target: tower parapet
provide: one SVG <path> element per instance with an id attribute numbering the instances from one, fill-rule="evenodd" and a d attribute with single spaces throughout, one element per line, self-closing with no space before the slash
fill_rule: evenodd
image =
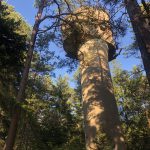
<path id="1" fill-rule="evenodd" d="M 110 24 L 110 18 L 108 13 L 102 9 L 97 9 L 86 7 L 82 7 L 78 9 L 75 12 L 76 15 L 68 15 L 65 19 L 65 20 L 67 23 L 62 26 L 63 40 L 63 46 L 69 57 L 78 59 L 78 51 L 80 46 L 90 39 L 96 39 L 94 38 L 100 39 L 106 42 L 109 48 L 109 52 L 108 57 L 109 55 L 109 61 L 113 59 L 114 59 L 115 53 L 116 53 L 115 48 L 115 42 L 114 42 Z"/>

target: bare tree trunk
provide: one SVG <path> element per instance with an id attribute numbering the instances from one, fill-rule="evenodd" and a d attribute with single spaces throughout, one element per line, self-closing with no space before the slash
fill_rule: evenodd
<path id="1" fill-rule="evenodd" d="M 21 80 L 19 89 L 18 94 L 16 100 L 16 101 L 21 102 L 25 101 L 24 100 L 24 95 L 27 82 L 29 71 L 31 63 L 33 52 L 35 44 L 37 33 L 39 28 L 40 22 L 44 7 L 45 3 L 45 0 L 42 0 L 41 4 L 38 11 L 35 19 L 35 23 L 33 27 L 31 38 L 29 46 L 29 49 L 27 55 L 25 66 L 23 73 L 22 79 Z M 14 112 L 13 113 L 11 122 L 10 127 L 8 133 L 8 135 L 5 146 L 4 146 L 3 150 L 13 150 L 13 148 L 15 141 L 16 135 L 19 119 L 19 118 L 21 111 L 19 110 L 21 110 L 18 106 L 14 108 Z"/>
<path id="2" fill-rule="evenodd" d="M 150 86 L 150 24 L 149 20 L 146 20 L 136 0 L 125 0 L 126 7 L 129 17 L 130 18 L 134 33 L 135 33 L 136 39 L 141 53 L 142 61 L 143 59 L 144 68 L 146 72 L 146 75 Z"/>
<path id="3" fill-rule="evenodd" d="M 81 78 L 82 92 L 83 104 L 83 108 L 85 127 L 86 149 L 89 150 L 101 150 L 109 146 L 113 149 L 118 150 L 125 150 L 126 148 L 125 142 L 123 137 L 122 134 L 121 129 L 118 112 L 116 102 L 113 91 L 113 87 L 111 79 L 109 67 L 108 62 L 108 47 L 105 41 L 104 41 L 100 39 L 91 39 L 84 43 L 80 48 L 78 52 L 79 58 L 82 54 L 83 58 L 84 59 L 80 60 Z M 108 141 L 107 145 L 103 143 L 106 139 L 107 143 Z"/>

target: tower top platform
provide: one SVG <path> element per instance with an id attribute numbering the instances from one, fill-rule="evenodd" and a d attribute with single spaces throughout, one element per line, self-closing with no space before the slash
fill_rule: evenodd
<path id="1" fill-rule="evenodd" d="M 63 41 L 63 46 L 66 52 L 67 52 L 67 56 L 71 57 L 72 58 L 78 59 L 78 55 L 77 54 L 80 47 L 82 45 L 87 41 L 91 39 L 100 39 L 106 42 L 108 46 L 109 50 L 109 61 L 113 59 L 115 54 L 115 43 L 113 39 L 112 30 L 111 32 L 110 18 L 108 13 L 102 9 L 97 9 L 89 7 L 84 7 L 86 6 L 79 8 L 74 12 L 74 15 L 69 15 L 65 17 L 65 24 L 64 22 L 61 28 L 62 29 Z"/>

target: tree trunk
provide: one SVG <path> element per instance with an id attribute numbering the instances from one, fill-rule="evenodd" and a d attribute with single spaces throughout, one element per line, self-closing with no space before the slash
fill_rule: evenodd
<path id="1" fill-rule="evenodd" d="M 136 0 L 125 0 L 126 7 L 129 17 L 130 18 L 134 33 L 135 33 L 136 38 L 140 51 L 144 66 L 144 68 L 146 72 L 146 75 L 150 86 L 150 24 L 149 20 L 146 20 L 141 10 L 141 9 Z"/>
<path id="2" fill-rule="evenodd" d="M 83 104 L 83 108 L 85 127 L 86 149 L 89 150 L 100 150 L 105 148 L 108 146 L 112 145 L 113 146 L 109 149 L 121 150 L 125 150 L 126 148 L 123 136 L 122 136 L 119 118 L 116 102 L 113 91 L 113 88 L 110 73 L 108 62 L 108 48 L 107 43 L 99 39 L 93 39 L 84 43 L 80 48 L 78 52 L 79 59 L 81 59 L 80 62 L 81 78 L 82 92 Z M 107 143 L 102 143 L 106 140 L 108 145 L 105 144 Z"/>
<path id="3" fill-rule="evenodd" d="M 35 24 L 34 24 L 31 36 L 30 44 L 29 45 L 29 49 L 27 55 L 25 66 L 22 77 L 20 84 L 19 90 L 18 93 L 16 100 L 16 101 L 21 102 L 25 101 L 24 100 L 24 95 L 27 82 L 29 70 L 30 68 L 32 57 L 35 44 L 37 34 L 40 23 L 41 18 L 45 3 L 45 0 L 42 0 L 41 5 L 40 4 L 39 9 L 37 15 L 35 19 Z M 5 146 L 4 146 L 3 150 L 13 150 L 13 147 L 15 142 L 16 134 L 19 120 L 20 112 L 21 114 L 21 109 L 19 107 L 15 107 L 14 110 L 13 115 L 12 113 L 12 118 L 10 126 L 8 133 L 8 135 Z"/>

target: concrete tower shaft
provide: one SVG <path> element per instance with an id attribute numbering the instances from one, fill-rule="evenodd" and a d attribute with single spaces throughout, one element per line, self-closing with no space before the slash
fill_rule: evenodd
<path id="1" fill-rule="evenodd" d="M 104 135 L 102 136 L 109 142 L 110 149 L 121 150 L 125 150 L 124 139 L 121 132 L 119 117 L 116 103 L 113 90 L 108 61 L 113 60 L 115 53 L 115 43 L 114 43 L 109 20 L 109 16 L 103 9 L 99 10 L 92 8 L 86 7 L 82 7 L 75 11 L 75 15 L 69 15 L 64 19 L 67 23 L 62 26 L 62 32 L 64 40 L 64 48 L 67 53 L 71 58 L 77 58 L 80 62 L 81 84 L 82 88 L 83 110 L 84 116 L 85 128 L 86 150 L 98 150 L 103 149 L 101 143 L 102 142 L 100 136 Z"/>

